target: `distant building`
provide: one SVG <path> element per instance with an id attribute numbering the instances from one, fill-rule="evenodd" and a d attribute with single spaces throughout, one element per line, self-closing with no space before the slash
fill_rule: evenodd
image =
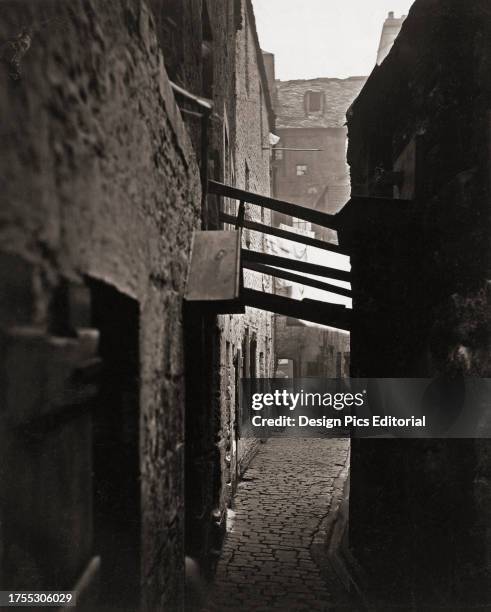
<path id="1" fill-rule="evenodd" d="M 398 35 L 402 27 L 402 25 L 407 15 L 403 15 L 400 17 L 395 17 L 394 12 L 390 11 L 383 25 L 377 56 L 377 65 L 380 65 L 384 60 L 390 51 L 394 42 Z"/>
<path id="2" fill-rule="evenodd" d="M 349 171 L 346 161 L 346 146 L 347 132 L 345 127 L 347 110 L 364 85 L 365 77 L 352 77 L 347 79 L 319 78 L 307 80 L 276 81 L 275 111 L 277 116 L 276 133 L 281 139 L 275 150 L 274 176 L 275 192 L 277 197 L 326 212 L 336 213 L 348 199 L 350 191 Z M 278 213 L 273 220 L 274 224 L 285 223 L 291 224 L 291 220 Z M 329 237 L 329 230 L 323 230 L 324 237 Z"/>
<path id="3" fill-rule="evenodd" d="M 365 77 L 352 77 L 347 79 L 321 78 L 307 80 L 277 81 L 273 99 L 276 113 L 276 134 L 281 138 L 275 149 L 274 173 L 273 178 L 276 197 L 325 212 L 336 213 L 350 197 L 350 178 L 346 158 L 347 131 L 345 125 L 347 111 L 365 83 Z M 283 362 L 288 359 L 293 376 L 341 377 L 347 375 L 349 367 L 349 333 L 320 326 L 312 326 L 278 314 L 275 319 L 275 343 L 278 366 L 277 372 L 283 372 Z M 307 246 L 301 247 L 287 240 L 275 241 L 276 253 L 281 256 L 319 263 L 334 267 L 346 265 L 339 255 Z M 275 289 L 277 293 L 298 299 L 314 298 L 351 305 L 349 299 L 277 279 Z M 273 216 L 273 224 L 284 229 L 292 226 L 296 232 L 336 243 L 337 237 L 334 231 L 317 227 L 276 212 Z"/>

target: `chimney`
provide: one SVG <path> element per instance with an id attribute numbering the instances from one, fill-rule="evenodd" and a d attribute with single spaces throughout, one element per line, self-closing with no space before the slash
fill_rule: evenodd
<path id="1" fill-rule="evenodd" d="M 383 25 L 380 42 L 377 55 L 377 65 L 380 65 L 389 53 L 401 29 L 404 20 L 406 16 L 396 17 L 394 12 L 390 11 Z"/>
<path id="2" fill-rule="evenodd" d="M 275 55 L 269 52 L 262 51 L 263 60 L 265 68 L 268 84 L 269 89 L 272 100 L 274 101 L 275 97 Z"/>

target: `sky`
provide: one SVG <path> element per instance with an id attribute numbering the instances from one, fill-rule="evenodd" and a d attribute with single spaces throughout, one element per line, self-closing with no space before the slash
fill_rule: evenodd
<path id="1" fill-rule="evenodd" d="M 259 38 L 262 49 L 274 53 L 276 57 L 276 77 L 283 80 L 322 77 L 340 77 L 369 75 L 374 66 L 383 23 L 389 11 L 393 11 L 397 17 L 408 12 L 414 0 L 253 0 Z"/>

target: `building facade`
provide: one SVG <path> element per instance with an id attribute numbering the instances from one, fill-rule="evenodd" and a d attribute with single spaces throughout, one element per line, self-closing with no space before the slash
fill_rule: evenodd
<path id="1" fill-rule="evenodd" d="M 214 329 L 207 351 L 196 353 L 195 334 L 190 337 L 190 352 L 194 357 L 188 368 L 202 382 L 191 387 L 188 404 L 187 438 L 194 441 L 188 446 L 187 495 L 188 555 L 199 559 L 208 576 L 212 574 L 225 532 L 227 511 L 230 507 L 239 478 L 257 449 L 260 440 L 241 436 L 243 427 L 247 426 L 249 414 L 243 414 L 240 408 L 241 382 L 242 378 L 271 377 L 274 363 L 274 352 L 272 314 L 247 307 L 244 314 L 227 314 L 204 320 L 197 325 L 196 333 L 208 334 Z M 212 121 L 210 143 L 209 176 L 215 180 L 264 195 L 271 194 L 271 152 L 268 135 L 274 128 L 274 115 L 251 2 L 227 3 L 227 8 L 210 3 L 215 15 L 214 45 L 216 58 L 221 58 L 222 67 L 217 69 L 213 95 L 215 109 L 223 109 L 223 120 Z M 207 201 L 210 229 L 234 229 L 231 224 L 220 222 L 220 209 L 230 215 L 237 215 L 239 202 L 228 199 L 223 200 L 209 194 Z M 269 248 L 262 234 L 244 229 L 242 237 L 242 247 L 264 252 Z M 244 286 L 267 291 L 271 286 L 271 279 L 261 274 L 244 271 Z M 270 225 L 270 211 L 248 206 L 245 218 Z M 228 10 L 231 22 L 226 29 L 222 15 Z M 217 367 L 210 370 L 202 364 L 216 363 Z"/>
<path id="2" fill-rule="evenodd" d="M 346 112 L 365 82 L 365 77 L 352 77 L 347 79 L 321 78 L 308 80 L 276 81 L 275 104 L 277 119 L 276 134 L 281 138 L 275 149 L 274 179 L 277 197 L 334 214 L 342 207 L 349 197 L 350 189 L 349 170 L 346 160 L 347 137 Z M 289 221 L 283 218 L 277 218 L 276 223 Z"/>
<path id="3" fill-rule="evenodd" d="M 252 3 L 244 2 L 242 16 L 242 26 L 237 35 L 235 96 L 236 102 L 236 129 L 233 154 L 234 166 L 227 184 L 267 196 L 272 195 L 271 174 L 271 148 L 268 135 L 274 131 L 274 115 L 269 87 L 257 33 Z M 229 505 L 239 476 L 247 465 L 258 442 L 250 438 L 240 438 L 240 427 L 250 415 L 241 413 L 238 401 L 230 401 L 240 393 L 236 383 L 242 378 L 271 378 L 274 366 L 273 315 L 267 312 L 247 307 L 245 315 L 220 317 L 222 362 L 222 392 L 225 397 L 225 405 L 230 404 L 231 410 L 226 413 L 230 423 L 224 456 L 225 463 L 230 466 L 230 475 L 225 492 L 225 503 Z M 245 228 L 242 239 L 244 248 L 268 253 L 269 247 L 264 235 Z M 272 285 L 271 277 L 250 271 L 244 271 L 244 286 L 263 291 L 271 291 Z M 245 219 L 271 226 L 271 211 L 251 205 L 246 208 Z M 232 214 L 238 213 L 238 202 L 231 203 Z"/>
<path id="4" fill-rule="evenodd" d="M 2 584 L 12 587 L 78 589 L 80 604 L 94 610 L 98 599 L 118 609 L 181 610 L 184 592 L 184 556 L 188 552 L 207 564 L 220 540 L 230 481 L 230 418 L 234 397 L 226 383 L 232 363 L 245 375 L 241 347 L 266 375 L 273 356 L 270 318 L 256 313 L 246 314 L 246 323 L 208 313 L 190 315 L 182 305 L 194 230 L 221 228 L 218 215 L 224 203 L 206 195 L 207 178 L 229 181 L 267 192 L 269 185 L 269 149 L 262 147 L 273 123 L 250 2 L 129 0 L 102 3 L 4 2 L 0 27 L 4 45 L 1 68 L 2 149 L 1 308 L 2 447 L 5 451 L 2 481 L 1 530 Z M 254 118 L 257 131 L 244 132 L 244 122 Z"/>
<path id="5" fill-rule="evenodd" d="M 277 119 L 276 133 L 280 138 L 274 150 L 274 187 L 278 198 L 332 214 L 336 214 L 349 198 L 350 190 L 349 169 L 346 160 L 347 141 L 346 112 L 366 81 L 364 77 L 355 77 L 347 79 L 322 78 L 307 80 L 275 81 L 274 100 Z M 349 370 L 349 333 L 317 326 L 310 326 L 287 317 L 275 315 L 277 358 L 292 360 L 294 376 L 312 376 L 329 377 L 346 376 Z M 347 258 L 309 246 L 297 247 L 287 240 L 275 240 L 275 254 L 318 263 L 349 270 Z M 337 244 L 337 236 L 335 231 L 318 227 L 275 212 L 272 219 L 276 226 Z M 302 289 L 294 283 L 276 280 L 276 292 L 290 297 L 323 299 L 350 306 L 350 299 L 308 288 Z M 274 69 L 273 59 L 267 57 L 267 63 Z M 338 283 L 346 289 L 346 283 Z"/>

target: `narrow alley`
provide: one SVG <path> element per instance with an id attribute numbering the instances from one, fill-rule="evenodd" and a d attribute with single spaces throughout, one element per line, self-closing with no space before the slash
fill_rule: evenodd
<path id="1" fill-rule="evenodd" d="M 332 600 L 328 583 L 323 578 L 316 562 L 315 548 L 324 549 L 326 537 L 324 526 L 335 492 L 341 489 L 345 481 L 349 458 L 349 440 L 294 439 L 281 437 L 270 439 L 262 446 L 239 486 L 221 559 L 218 566 L 215 584 L 206 612 L 229 610 L 285 610 L 298 611 L 333 609 L 328 603 Z"/>
<path id="2" fill-rule="evenodd" d="M 491 240 L 491 0 L 71 0 L 0 0 L 0 452 L 0 610 L 13 606 L 89 612 L 390 612 L 491 610 Z"/>

